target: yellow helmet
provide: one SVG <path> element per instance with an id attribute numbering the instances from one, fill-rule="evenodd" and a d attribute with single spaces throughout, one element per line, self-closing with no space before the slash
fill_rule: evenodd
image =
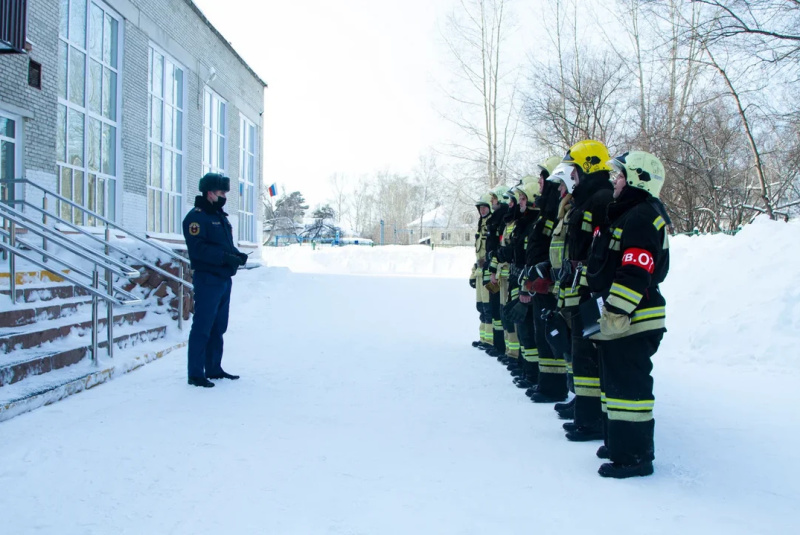
<path id="1" fill-rule="evenodd" d="M 607 147 L 601 142 L 594 140 L 584 140 L 573 145 L 567 152 L 562 160 L 563 163 L 575 165 L 581 169 L 586 175 L 600 171 L 611 171 L 608 163 L 610 156 Z"/>
<path id="2" fill-rule="evenodd" d="M 475 206 L 478 207 L 485 205 L 491 209 L 491 196 L 494 194 L 490 191 L 485 193 L 475 202 Z"/>
<path id="3" fill-rule="evenodd" d="M 627 185 L 644 190 L 654 197 L 658 198 L 664 183 L 665 175 L 665 169 L 661 161 L 655 156 L 649 153 L 641 151 L 630 151 L 616 157 L 608 162 L 616 171 L 621 172 L 625 175 Z"/>
<path id="4" fill-rule="evenodd" d="M 495 187 L 490 193 L 497 198 L 499 202 L 506 204 L 508 203 L 508 199 L 509 198 L 505 197 L 509 189 L 506 185 L 501 184 Z"/>
<path id="5" fill-rule="evenodd" d="M 548 176 L 552 174 L 557 165 L 562 161 L 562 158 L 555 156 L 551 156 L 542 161 L 538 166 L 539 170 L 547 172 Z"/>
<path id="6" fill-rule="evenodd" d="M 534 176 L 535 175 L 525 175 L 521 180 L 521 184 L 526 184 L 532 182 L 537 182 L 538 180 L 538 175 Z"/>
<path id="7" fill-rule="evenodd" d="M 540 190 L 538 180 L 532 180 L 534 181 L 523 182 L 522 184 L 515 187 L 515 190 L 524 194 L 526 196 L 528 204 L 533 204 L 535 196 L 540 195 Z"/>

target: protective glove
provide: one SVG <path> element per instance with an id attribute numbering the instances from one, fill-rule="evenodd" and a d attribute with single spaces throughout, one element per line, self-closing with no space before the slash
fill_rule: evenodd
<path id="1" fill-rule="evenodd" d="M 223 258 L 223 262 L 228 266 L 234 268 L 238 268 L 241 264 L 241 260 L 237 254 L 226 253 Z"/>
<path id="2" fill-rule="evenodd" d="M 475 277 L 471 277 L 469 280 L 470 287 L 474 289 L 476 288 L 476 279 Z"/>
<path id="3" fill-rule="evenodd" d="M 630 329 L 630 318 L 628 315 L 615 313 L 608 311 L 604 306 L 599 322 L 602 335 L 611 336 L 618 336 L 624 333 Z"/>
<path id="4" fill-rule="evenodd" d="M 532 292 L 539 294 L 547 294 L 554 282 L 548 278 L 544 277 L 540 277 L 533 281 L 532 288 Z"/>
<path id="5" fill-rule="evenodd" d="M 528 312 L 529 306 L 521 302 L 517 302 L 511 309 L 508 314 L 508 319 L 514 323 L 522 323 L 525 319 Z"/>
<path id="6" fill-rule="evenodd" d="M 500 288 L 499 283 L 495 282 L 490 281 L 490 282 L 484 284 L 484 287 L 492 294 L 499 292 Z"/>
<path id="7" fill-rule="evenodd" d="M 244 253 L 240 252 L 235 253 L 237 254 L 240 259 L 241 263 L 240 265 L 243 266 L 245 265 L 248 259 L 248 255 Z"/>

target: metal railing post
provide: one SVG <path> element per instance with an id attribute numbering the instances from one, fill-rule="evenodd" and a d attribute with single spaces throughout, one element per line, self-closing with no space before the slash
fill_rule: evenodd
<path id="1" fill-rule="evenodd" d="M 107 351 L 109 358 L 113 358 L 113 342 L 114 338 L 113 331 L 114 325 L 113 318 L 114 310 L 113 303 L 109 300 L 107 300 L 107 336 L 108 344 Z M 113 297 L 113 275 L 110 269 L 106 268 L 105 273 L 108 297 Z M 108 245 L 110 241 L 111 233 L 109 225 L 106 222 L 105 235 L 106 243 L 105 254 L 107 256 L 111 253 Z"/>
<path id="2" fill-rule="evenodd" d="M 12 304 L 16 304 L 16 278 L 15 255 L 12 249 L 9 252 L 9 271 L 10 293 Z M 12 248 L 16 246 L 16 223 L 12 220 L 10 224 L 9 244 Z"/>
<path id="3" fill-rule="evenodd" d="M 45 193 L 43 196 L 42 205 L 43 211 L 42 218 L 42 222 L 43 226 L 47 226 L 47 198 Z M 43 248 L 46 252 L 48 249 L 48 242 L 47 238 L 43 238 Z M 44 255 L 43 260 L 45 263 L 48 261 L 48 257 Z"/>
<path id="4" fill-rule="evenodd" d="M 99 328 L 98 321 L 98 298 L 96 294 L 93 294 L 92 299 L 92 332 L 91 336 L 92 352 L 92 359 L 95 366 L 99 366 L 98 343 L 98 332 Z M 93 288 L 97 291 L 99 291 L 99 274 L 97 269 L 97 265 L 95 265 L 93 270 L 92 283 Z"/>
<path id="5" fill-rule="evenodd" d="M 178 329 L 183 331 L 183 324 L 184 302 L 184 285 L 179 283 L 178 294 Z M 184 267 L 182 263 L 178 261 L 178 266 L 179 270 L 178 272 L 180 280 L 183 280 L 184 276 Z"/>

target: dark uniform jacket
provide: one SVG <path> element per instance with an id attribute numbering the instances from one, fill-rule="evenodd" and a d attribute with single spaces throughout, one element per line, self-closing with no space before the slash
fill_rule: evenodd
<path id="1" fill-rule="evenodd" d="M 631 328 L 615 338 L 630 336 L 646 332 L 665 332 L 665 300 L 659 291 L 659 285 L 665 278 L 669 269 L 668 218 L 661 202 L 644 191 L 626 186 L 617 201 L 608 206 L 608 220 L 601 227 L 593 242 L 587 268 L 586 280 L 591 291 L 601 293 L 607 310 L 614 313 L 631 316 Z M 610 339 L 599 333 L 590 338 L 598 340 Z"/>
<path id="2" fill-rule="evenodd" d="M 572 265 L 572 271 L 577 271 L 579 264 L 585 276 L 585 262 L 589 254 L 595 229 L 599 227 L 606 219 L 607 207 L 613 200 L 613 187 L 609 180 L 610 175 L 608 171 L 599 171 L 581 177 L 579 185 L 573 190 L 573 207 L 565 218 L 566 233 L 565 242 L 565 263 L 568 259 Z M 565 308 L 575 307 L 588 298 L 590 292 L 586 286 L 581 284 L 580 274 L 569 280 L 565 279 L 561 281 L 559 297 L 559 305 Z"/>
<path id="3" fill-rule="evenodd" d="M 216 208 L 203 196 L 196 196 L 195 201 L 195 207 L 186 216 L 183 221 L 183 233 L 187 246 L 192 269 L 198 271 L 211 273 L 221 277 L 231 277 L 236 274 L 237 268 L 226 263 L 224 259 L 226 255 L 231 254 L 236 255 L 240 253 L 233 244 L 232 227 L 228 220 L 227 215 L 221 208 Z"/>
<path id="4" fill-rule="evenodd" d="M 496 256 L 505 227 L 505 217 L 509 210 L 508 204 L 500 204 L 492 213 L 489 217 L 487 223 L 487 235 L 486 250 L 489 273 L 497 273 L 498 261 Z"/>

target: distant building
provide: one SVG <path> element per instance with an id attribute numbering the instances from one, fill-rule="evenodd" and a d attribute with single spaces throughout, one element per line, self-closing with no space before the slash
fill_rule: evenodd
<path id="1" fill-rule="evenodd" d="M 3 0 L 27 15 L 27 41 L 20 53 L 20 35 L 0 36 L 0 52 L 14 52 L 0 55 L 0 178 L 26 178 L 136 232 L 158 238 L 181 240 L 181 219 L 193 204 L 200 177 L 210 170 L 232 177 L 227 207 L 240 249 L 255 249 L 262 243 L 261 204 L 264 83 L 190 0 Z M 57 214 L 84 226 L 96 224 L 62 202 Z"/>
<path id="2" fill-rule="evenodd" d="M 475 225 L 465 223 L 461 213 L 450 207 L 440 206 L 430 211 L 407 225 L 410 235 L 410 243 L 417 243 L 438 245 L 461 246 L 474 245 L 474 240 Z"/>

